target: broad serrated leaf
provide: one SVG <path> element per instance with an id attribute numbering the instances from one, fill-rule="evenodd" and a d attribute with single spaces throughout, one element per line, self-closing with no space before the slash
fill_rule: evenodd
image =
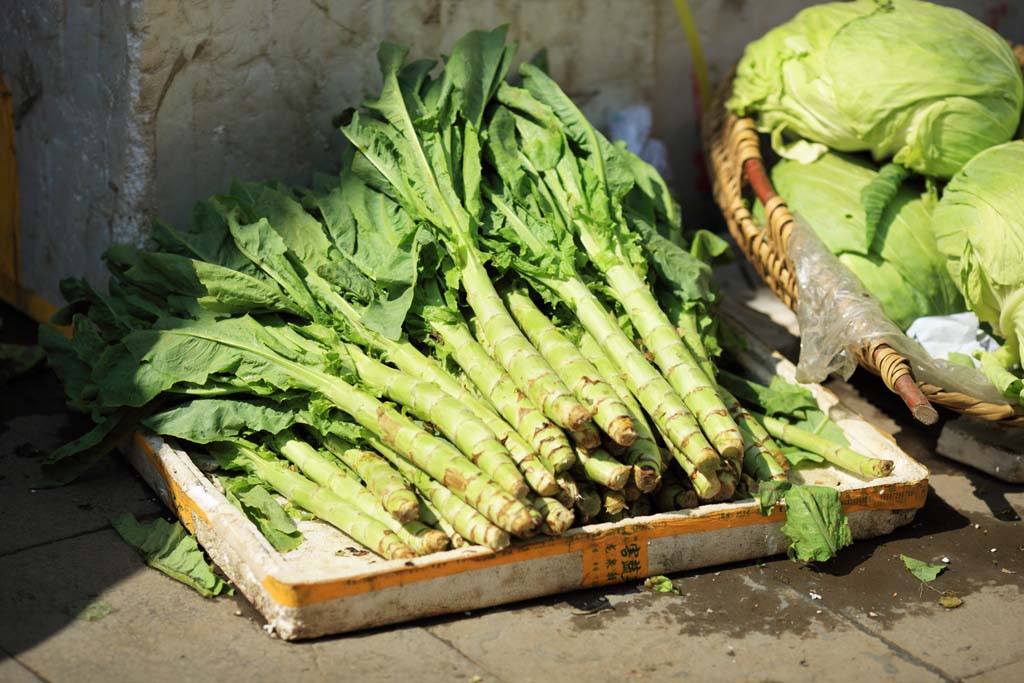
<path id="1" fill-rule="evenodd" d="M 787 481 L 780 481 L 768 479 L 768 480 L 759 481 L 755 497 L 758 503 L 761 514 L 765 516 L 769 515 L 776 504 L 784 499 L 786 492 L 792 488 L 792 484 Z"/>
<path id="2" fill-rule="evenodd" d="M 230 590 L 230 586 L 216 575 L 192 536 L 184 528 L 179 522 L 170 523 L 160 518 L 147 523 L 141 523 L 129 512 L 111 520 L 112 525 L 125 542 L 139 550 L 149 565 L 174 579 L 191 587 L 205 597 L 213 597 Z"/>
<path id="3" fill-rule="evenodd" d="M 250 476 L 226 477 L 219 478 L 229 501 L 244 512 L 279 553 L 292 550 L 302 543 L 303 536 L 285 509 L 262 484 L 259 479 Z"/>
<path id="4" fill-rule="evenodd" d="M 843 511 L 838 490 L 829 487 L 800 485 L 787 490 L 784 498 L 786 505 L 787 519 L 780 530 L 792 541 L 787 553 L 790 558 L 806 562 L 815 561 L 822 562 L 831 559 L 840 549 L 851 544 L 853 539 L 847 518 Z"/>

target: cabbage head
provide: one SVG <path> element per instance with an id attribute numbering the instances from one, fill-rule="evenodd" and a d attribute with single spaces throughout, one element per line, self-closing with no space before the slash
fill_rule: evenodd
<path id="1" fill-rule="evenodd" d="M 984 151 L 971 160 L 947 185 L 934 213 L 933 227 L 939 247 L 946 257 L 949 271 L 961 289 L 968 305 L 1004 342 L 1001 360 L 1005 367 L 1021 363 L 1021 347 L 1024 342 L 1024 179 L 1024 141 L 1014 141 Z"/>
<path id="2" fill-rule="evenodd" d="M 801 11 L 795 18 L 748 45 L 739 64 L 727 108 L 739 115 L 756 116 L 760 131 L 772 134 L 773 145 L 782 156 L 808 162 L 828 149 L 847 152 L 870 151 L 876 161 L 888 159 L 924 175 L 948 179 L 978 152 L 1011 139 L 1017 128 L 1024 99 L 1024 84 L 1018 62 L 1005 41 L 993 30 L 959 10 L 916 0 L 860 0 L 819 5 Z M 802 138 L 787 146 L 784 138 Z"/>
<path id="3" fill-rule="evenodd" d="M 869 162 L 842 154 L 828 153 L 807 165 L 785 159 L 774 166 L 770 175 L 776 189 L 786 200 L 789 208 L 805 220 L 832 253 L 854 273 L 865 287 L 879 300 L 888 317 L 903 330 L 919 317 L 964 311 L 964 305 L 957 289 L 946 273 L 945 258 L 938 248 L 931 227 L 931 216 L 935 198 L 932 194 L 916 192 L 905 184 L 886 205 L 874 229 L 870 227 L 862 191 L 880 175 Z"/>

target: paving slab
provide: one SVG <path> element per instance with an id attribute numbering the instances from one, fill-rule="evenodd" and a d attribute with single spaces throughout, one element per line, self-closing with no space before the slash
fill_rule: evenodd
<path id="1" fill-rule="evenodd" d="M 965 679 L 966 683 L 1007 683 L 1024 679 L 1024 659 L 1020 659 L 1008 664 L 995 668 Z"/>
<path id="2" fill-rule="evenodd" d="M 110 530 L 73 538 L 0 558 L 0 585 L 13 588 L 0 593 L 0 646 L 48 681 L 139 680 L 155 683 L 199 677 L 210 680 L 266 680 L 317 681 L 336 678 L 371 682 L 421 678 L 425 673 L 442 680 L 467 680 L 489 673 L 422 628 L 410 627 L 297 644 L 270 638 L 262 629 L 257 615 L 239 598 L 204 599 L 184 586 L 145 566 L 139 556 Z M 74 616 L 85 604 L 100 604 L 109 614 L 93 621 Z"/>
<path id="3" fill-rule="evenodd" d="M 0 681 L 7 683 L 39 683 L 42 679 L 37 676 L 14 659 L 6 656 L 0 651 Z"/>
<path id="4" fill-rule="evenodd" d="M 724 572 L 687 575 L 674 581 L 682 595 L 618 591 L 577 593 L 565 600 L 535 604 L 527 608 L 488 611 L 477 616 L 438 623 L 428 628 L 473 660 L 509 681 L 564 681 L 567 671 L 580 680 L 650 680 L 761 681 L 805 680 L 860 681 L 886 677 L 918 681 L 943 680 L 942 676 L 806 600 L 796 591 L 774 583 L 755 565 Z"/>
<path id="5" fill-rule="evenodd" d="M 108 526 L 109 519 L 123 512 L 131 512 L 137 515 L 154 515 L 164 510 L 151 491 L 117 455 L 109 457 L 78 481 L 64 487 L 48 489 L 36 488 L 41 479 L 40 464 L 49 452 L 80 434 L 86 428 L 80 421 L 62 411 L 57 413 L 22 415 L 9 418 L 4 424 L 3 442 L 0 446 L 0 500 L 4 501 L 4 533 L 0 535 L 0 556 L 33 546 L 96 530 Z M 51 407 L 61 408 L 59 393 Z"/>

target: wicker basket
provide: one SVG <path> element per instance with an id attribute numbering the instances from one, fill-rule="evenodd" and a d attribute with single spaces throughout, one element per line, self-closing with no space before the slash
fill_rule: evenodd
<path id="1" fill-rule="evenodd" d="M 735 117 L 726 110 L 724 104 L 731 94 L 732 73 L 715 94 L 704 122 L 704 142 L 714 185 L 714 196 L 737 243 L 765 282 L 788 307 L 795 310 L 797 297 L 796 280 L 786 247 L 794 221 L 784 199 L 776 194 L 767 175 L 760 147 L 761 141 L 753 119 Z M 1024 409 L 1005 404 L 995 404 L 914 379 L 908 360 L 885 342 L 869 341 L 855 353 L 860 365 L 880 377 L 888 388 L 900 396 L 917 419 L 927 424 L 936 423 L 938 416 L 933 404 L 988 421 L 1008 425 L 1024 427 Z M 764 207 L 767 226 L 759 226 L 753 220 L 745 191 L 760 200 Z M 1024 65 L 1024 48 L 1015 47 L 1018 58 Z"/>

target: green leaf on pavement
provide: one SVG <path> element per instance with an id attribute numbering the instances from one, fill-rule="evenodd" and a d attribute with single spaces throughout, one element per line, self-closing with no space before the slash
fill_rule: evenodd
<path id="1" fill-rule="evenodd" d="M 906 568 L 917 578 L 921 581 L 927 583 L 935 580 L 940 573 L 948 567 L 944 564 L 939 564 L 933 565 L 917 559 L 901 554 L 900 558 L 903 562 Z"/>
<path id="2" fill-rule="evenodd" d="M 126 542 L 140 551 L 150 566 L 191 587 L 206 597 L 212 597 L 231 590 L 227 583 L 218 577 L 207 562 L 194 537 L 190 535 L 179 522 L 171 523 L 159 518 L 149 523 L 139 522 L 131 513 L 125 513 L 111 520 L 113 527 Z"/>
<path id="3" fill-rule="evenodd" d="M 953 609 L 963 605 L 963 600 L 955 596 L 944 595 L 938 600 L 938 604 L 943 607 L 949 609 Z"/>
<path id="4" fill-rule="evenodd" d="M 648 589 L 654 592 L 663 593 L 672 593 L 678 595 L 680 594 L 679 589 L 675 587 L 672 581 L 668 577 L 661 575 L 646 578 L 644 586 Z"/>

